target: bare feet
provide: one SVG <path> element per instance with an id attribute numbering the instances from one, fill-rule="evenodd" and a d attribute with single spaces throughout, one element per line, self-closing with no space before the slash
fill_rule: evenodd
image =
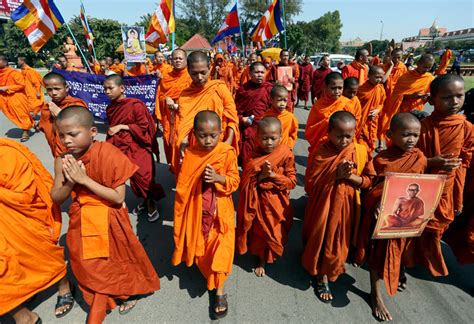
<path id="1" fill-rule="evenodd" d="M 254 270 L 254 272 L 257 277 L 261 277 L 265 276 L 265 261 L 261 259 L 259 259 L 257 266 Z"/>
<path id="2" fill-rule="evenodd" d="M 371 303 L 373 316 L 375 316 L 378 320 L 383 321 L 390 321 L 393 319 L 391 315 L 385 305 L 381 291 L 381 287 L 383 284 L 383 280 L 379 278 L 378 274 L 374 271 L 370 270 L 371 292 Z"/>
<path id="3" fill-rule="evenodd" d="M 39 315 L 36 313 L 32 312 L 28 309 L 25 307 L 21 306 L 15 310 L 12 314 L 13 319 L 14 319 L 16 324 L 35 324 L 39 319 Z"/>
<path id="4" fill-rule="evenodd" d="M 122 303 L 119 307 L 119 313 L 120 315 L 124 315 L 128 313 L 135 307 L 138 302 L 138 300 L 129 300 L 131 301 L 126 301 Z"/>

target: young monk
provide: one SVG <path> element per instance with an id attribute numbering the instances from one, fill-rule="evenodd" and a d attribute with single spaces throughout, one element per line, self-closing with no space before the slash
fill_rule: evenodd
<path id="1" fill-rule="evenodd" d="M 362 128 L 361 119 L 361 104 L 357 95 L 359 88 L 359 82 L 356 78 L 352 77 L 347 77 L 349 78 L 344 79 L 344 86 L 342 95 L 350 100 L 351 109 L 351 113 L 353 114 L 356 119 L 357 125 L 356 134 L 356 138 L 358 138 L 360 131 L 361 126 Z"/>
<path id="2" fill-rule="evenodd" d="M 53 182 L 51 176 L 38 159 L 29 149 L 12 140 L 0 138 L 0 211 L 2 215 L 0 219 L 0 250 L 2 269 L 0 273 L 0 316 L 10 312 L 16 323 L 42 323 L 38 315 L 32 312 L 23 304 L 38 293 L 59 282 L 59 294 L 55 312 L 57 317 L 63 317 L 71 310 L 74 302 L 66 275 L 66 268 L 63 248 L 58 245 L 61 226 L 61 216 L 59 208 L 53 204 L 50 194 Z"/>
<path id="3" fill-rule="evenodd" d="M 224 82 L 229 90 L 232 94 L 234 90 L 234 83 L 233 68 L 224 58 L 223 54 L 217 54 L 214 59 L 215 59 L 215 63 L 210 72 L 210 76 L 212 80 L 220 80 Z"/>
<path id="4" fill-rule="evenodd" d="M 238 151 L 239 133 L 238 118 L 234 100 L 231 93 L 223 81 L 217 80 L 209 80 L 209 76 L 210 72 L 208 58 L 207 54 L 201 51 L 194 51 L 188 57 L 187 61 L 188 71 L 192 80 L 191 86 L 181 92 L 178 102 L 178 117 L 176 121 L 176 126 L 173 155 L 172 170 L 177 176 L 180 166 L 180 162 L 184 155 L 185 148 L 191 146 L 196 142 L 192 132 L 194 116 L 199 112 L 203 110 L 208 110 L 215 111 L 219 116 L 222 122 L 222 129 L 220 140 L 224 141 L 231 145 Z"/>
<path id="5" fill-rule="evenodd" d="M 72 106 L 62 110 L 57 117 L 56 123 L 61 139 L 67 150 L 65 154 L 55 159 L 55 177 L 51 197 L 55 203 L 62 204 L 72 195 L 72 201 L 69 212 L 69 225 L 66 241 L 69 252 L 71 267 L 85 300 L 90 307 L 87 323 L 102 323 L 105 319 L 106 311 L 115 308 L 117 301 L 122 301 L 119 310 L 120 314 L 126 314 L 136 305 L 137 300 L 127 301 L 132 296 L 152 293 L 160 288 L 159 279 L 143 247 L 138 240 L 130 223 L 128 210 L 125 204 L 125 183 L 139 168 L 128 159 L 120 150 L 109 143 L 94 141 L 97 132 L 91 112 L 78 106 Z"/>
<path id="6" fill-rule="evenodd" d="M 276 258 L 282 256 L 292 223 L 294 214 L 290 202 L 289 192 L 296 187 L 296 174 L 294 156 L 289 146 L 281 143 L 282 124 L 276 117 L 265 117 L 259 122 L 256 141 L 258 145 L 251 160 L 246 164 L 242 175 L 240 196 L 237 213 L 237 248 L 239 253 L 244 254 L 248 251 L 259 258 L 254 271 L 257 277 L 265 276 L 265 264 L 274 262 Z"/>
<path id="7" fill-rule="evenodd" d="M 155 124 L 152 117 L 144 103 L 138 99 L 125 97 L 125 89 L 122 78 L 117 75 L 107 76 L 104 82 L 104 92 L 111 101 L 106 111 L 109 128 L 107 134 L 107 141 L 118 148 L 134 163 L 139 166 L 139 170 L 133 174 L 130 180 L 130 185 L 136 196 L 144 199 L 144 202 L 135 208 L 135 213 L 138 214 L 146 209 L 148 214 L 148 222 L 154 222 L 160 217 L 155 204 L 155 200 L 160 200 L 166 196 L 161 185 L 155 182 L 155 166 L 153 153 L 158 153 L 158 145 L 156 139 L 156 131 Z"/>
<path id="8" fill-rule="evenodd" d="M 379 119 L 379 130 L 378 132 L 382 141 L 385 133 L 388 130 L 391 118 L 398 112 L 408 112 L 414 110 L 422 110 L 429 97 L 429 87 L 434 77 L 429 71 L 430 71 L 434 63 L 434 58 L 432 54 L 423 54 L 419 60 L 416 69 L 407 72 L 399 78 L 392 93 L 387 99 Z"/>
<path id="9" fill-rule="evenodd" d="M 371 66 L 369 70 L 368 81 L 359 87 L 357 96 L 359 99 L 362 107 L 361 114 L 361 131 L 358 140 L 359 143 L 365 145 L 371 155 L 377 147 L 378 118 L 386 98 L 384 86 L 383 87 L 384 69 L 380 66 Z"/>
<path id="10" fill-rule="evenodd" d="M 40 74 L 34 69 L 29 66 L 26 61 L 26 57 L 18 57 L 17 62 L 18 67 L 21 69 L 21 72 L 25 80 L 25 92 L 27 96 L 30 109 L 30 112 L 35 116 L 39 113 L 41 109 L 44 104 L 44 95 L 42 90 L 43 84 L 42 78 Z"/>
<path id="11" fill-rule="evenodd" d="M 65 79 L 61 74 L 50 72 L 43 77 L 44 85 L 48 95 L 51 99 L 51 102 L 45 103 L 41 110 L 41 115 L 39 125 L 39 129 L 44 133 L 51 150 L 53 157 L 56 158 L 66 151 L 65 147 L 61 142 L 58 132 L 54 126 L 55 120 L 61 110 L 70 106 L 81 106 L 87 109 L 87 105 L 83 100 L 68 95 L 68 87 Z"/>
<path id="12" fill-rule="evenodd" d="M 283 86 L 279 85 L 275 85 L 272 90 L 270 94 L 271 100 L 271 107 L 264 115 L 264 117 L 271 116 L 279 119 L 281 123 L 282 127 L 281 137 L 280 144 L 286 145 L 293 149 L 297 139 L 298 135 L 298 122 L 295 116 L 286 109 L 287 105 L 288 95 L 288 90 Z"/>
<path id="13" fill-rule="evenodd" d="M 364 146 L 354 142 L 356 123 L 354 116 L 350 112 L 338 111 L 331 115 L 328 124 L 328 140 L 317 148 L 314 158 L 308 161 L 308 171 L 305 178 L 305 188 L 308 195 L 308 203 L 306 207 L 303 225 L 303 237 L 304 251 L 302 257 L 302 265 L 311 276 L 315 276 L 317 297 L 324 303 L 330 303 L 333 298 L 328 282 L 336 281 L 339 275 L 345 272 L 344 264 L 347 258 L 352 235 L 358 226 L 356 217 L 360 211 L 356 207 L 358 188 L 370 188 L 371 178 L 375 175 L 370 156 Z"/>
<path id="14" fill-rule="evenodd" d="M 188 267 L 195 263 L 207 281 L 207 290 L 216 290 L 215 302 L 212 308 L 214 318 L 223 318 L 228 312 L 227 296 L 224 289 L 224 284 L 232 270 L 235 242 L 234 207 L 231 194 L 238 189 L 239 179 L 236 150 L 228 144 L 218 141 L 222 130 L 221 122 L 217 113 L 210 111 L 201 111 L 195 115 L 193 128 L 196 144 L 187 149 L 177 181 L 174 212 L 174 237 L 175 247 L 172 258 L 172 264 L 177 265 L 184 261 Z"/>
<path id="15" fill-rule="evenodd" d="M 420 133 L 421 125 L 418 119 L 410 113 L 400 113 L 393 116 L 387 136 L 392 141 L 388 149 L 381 152 L 374 158 L 374 168 L 377 174 L 373 188 L 364 198 L 363 205 L 365 210 L 356 240 L 355 264 L 361 265 L 367 258 L 369 263 L 370 271 L 372 312 L 377 319 L 383 321 L 392 320 L 392 316 L 385 305 L 382 292 L 384 281 L 387 292 L 390 296 L 394 296 L 398 290 L 406 289 L 406 277 L 404 273 L 404 267 L 412 267 L 415 263 L 412 245 L 413 238 L 406 238 L 371 240 L 371 235 L 376 223 L 377 211 L 381 201 L 384 183 L 384 177 L 387 172 L 410 173 L 423 174 L 427 166 L 427 160 L 423 153 L 416 147 Z"/>
<path id="16" fill-rule="evenodd" d="M 23 130 L 21 142 L 25 142 L 29 140 L 29 130 L 34 127 L 34 122 L 30 112 L 29 103 L 25 91 L 25 81 L 21 73 L 8 66 L 8 61 L 6 57 L 0 54 L 0 109 L 10 121 Z"/>
<path id="17" fill-rule="evenodd" d="M 458 114 L 464 104 L 464 81 L 460 76 L 448 74 L 434 79 L 430 87 L 430 102 L 434 107 L 433 113 L 428 117 L 422 120 L 421 136 L 418 145 L 428 159 L 428 168 L 427 173 L 434 174 L 446 174 L 447 176 L 440 202 L 434 213 L 434 218 L 430 220 L 421 236 L 415 240 L 416 244 L 418 260 L 432 275 L 437 276 L 447 275 L 448 271 L 441 250 L 441 237 L 455 217 L 460 214 L 463 208 L 462 192 L 463 193 L 466 172 L 472 158 L 473 135 L 471 123 L 467 121 L 464 115 Z"/>

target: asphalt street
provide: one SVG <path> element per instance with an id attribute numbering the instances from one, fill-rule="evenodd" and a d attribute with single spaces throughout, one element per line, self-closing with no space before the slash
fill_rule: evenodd
<path id="1" fill-rule="evenodd" d="M 251 272 L 256 260 L 250 255 L 236 256 L 232 274 L 226 284 L 229 304 L 229 315 L 220 322 L 233 323 L 271 322 L 276 323 L 375 323 L 376 319 L 371 315 L 369 274 L 366 267 L 355 268 L 347 263 L 345 272 L 332 287 L 335 300 L 330 304 L 324 304 L 317 299 L 310 277 L 300 265 L 302 220 L 307 199 L 303 187 L 305 166 L 307 162 L 307 144 L 303 137 L 308 112 L 298 107 L 295 113 L 300 123 L 299 138 L 295 148 L 298 186 L 291 194 L 292 202 L 296 215 L 284 256 L 274 264 L 267 267 L 267 276 L 259 279 Z M 209 307 L 210 295 L 207 291 L 205 281 L 196 267 L 188 268 L 184 266 L 173 267 L 170 262 L 173 249 L 173 223 L 174 179 L 168 171 L 163 154 L 157 168 L 157 179 L 164 187 L 168 196 L 158 204 L 162 220 L 151 224 L 143 217 L 130 216 L 132 224 L 145 248 L 161 280 L 161 290 L 141 300 L 129 314 L 121 317 L 116 309 L 107 316 L 106 323 L 197 323 L 210 322 Z M 385 298 L 396 323 L 474 323 L 474 265 L 462 266 L 457 263 L 449 247 L 444 244 L 443 249 L 450 273 L 448 277 L 432 278 L 422 267 L 408 270 L 408 289 L 392 298 Z M 67 317 L 60 319 L 54 318 L 54 306 L 56 302 L 55 286 L 35 298 L 29 304 L 41 317 L 44 323 L 85 323 L 87 314 L 83 302 L 78 303 Z M 39 158 L 49 171 L 53 173 L 53 160 L 44 135 L 37 132 L 26 144 Z M 21 132 L 0 112 L 0 135 L 16 140 L 21 137 Z M 67 206 L 63 206 L 63 224 L 61 242 L 63 246 L 68 225 Z M 130 211 L 136 206 L 137 201 L 128 187 L 127 201 Z M 100 139 L 104 139 L 105 127 L 99 123 Z M 0 323 L 12 323 L 11 319 L 4 317 Z M 237 203 L 237 193 L 233 202 Z"/>

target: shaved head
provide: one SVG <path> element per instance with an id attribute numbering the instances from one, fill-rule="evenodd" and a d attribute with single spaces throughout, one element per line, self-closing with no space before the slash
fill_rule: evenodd
<path id="1" fill-rule="evenodd" d="M 280 95 L 288 96 L 288 92 L 287 88 L 281 85 L 275 85 L 272 89 L 270 95 L 271 98 L 274 98 Z"/>
<path id="2" fill-rule="evenodd" d="M 185 50 L 181 48 L 176 48 L 178 49 L 173 50 L 173 53 L 172 51 L 171 57 L 175 57 L 173 56 L 177 53 L 181 53 L 183 54 L 185 59 L 187 59 L 187 54 Z"/>
<path id="3" fill-rule="evenodd" d="M 83 107 L 79 106 L 71 106 L 61 110 L 57 117 L 56 121 L 57 123 L 61 121 L 69 119 L 73 119 L 77 124 L 86 128 L 90 128 L 94 127 L 94 120 L 93 116 L 89 110 Z"/>
<path id="4" fill-rule="evenodd" d="M 369 69 L 368 75 L 373 75 L 379 73 L 379 72 L 384 73 L 384 71 L 382 67 L 380 66 L 375 65 L 371 65 Z"/>
<path id="5" fill-rule="evenodd" d="M 424 53 L 426 54 L 422 54 L 418 62 L 419 64 L 422 63 L 434 63 L 435 60 L 433 54 L 429 53 Z"/>
<path id="6" fill-rule="evenodd" d="M 419 120 L 416 116 L 411 113 L 398 113 L 391 119 L 390 126 L 390 131 L 394 131 L 407 128 L 414 123 L 420 125 L 421 125 Z"/>
<path id="7" fill-rule="evenodd" d="M 255 67 L 260 66 L 264 68 L 265 68 L 264 64 L 261 62 L 257 62 L 259 61 L 255 62 L 254 62 L 250 64 L 250 71 L 254 71 L 255 69 Z"/>
<path id="8" fill-rule="evenodd" d="M 194 119 L 193 129 L 196 130 L 198 129 L 199 125 L 208 122 L 213 122 L 217 124 L 218 125 L 218 129 L 221 129 L 221 120 L 218 114 L 213 111 L 208 110 L 204 110 L 197 113 Z"/>
<path id="9" fill-rule="evenodd" d="M 123 80 L 121 76 L 117 74 L 111 74 L 105 78 L 104 83 L 107 82 L 112 82 L 116 85 L 119 86 L 124 85 Z"/>
<path id="10" fill-rule="evenodd" d="M 0 56 L 0 61 L 7 62 L 8 62 L 7 58 L 5 57 L 7 56 L 1 55 Z"/>
<path id="11" fill-rule="evenodd" d="M 202 62 L 206 62 L 207 65 L 209 65 L 209 58 L 207 54 L 205 52 L 201 51 L 193 51 L 187 58 L 187 65 L 190 66 L 195 63 Z"/>
<path id="12" fill-rule="evenodd" d="M 430 95 L 434 97 L 439 92 L 441 88 L 443 88 L 452 83 L 459 82 L 464 84 L 464 80 L 462 77 L 455 74 L 444 74 L 446 75 L 439 76 L 434 79 L 431 83 L 430 88 Z"/>
<path id="13" fill-rule="evenodd" d="M 357 86 L 359 86 L 359 80 L 357 78 L 353 77 L 349 77 L 344 80 L 344 88 L 349 88 Z"/>
<path id="14" fill-rule="evenodd" d="M 329 131 L 335 128 L 337 124 L 341 124 L 339 123 L 345 124 L 349 123 L 354 125 L 354 128 L 356 124 L 356 120 L 354 116 L 354 115 L 349 112 L 343 111 L 337 111 L 331 115 L 329 119 L 329 123 L 328 127 Z"/>
<path id="15" fill-rule="evenodd" d="M 281 121 L 277 118 L 272 116 L 268 116 L 263 118 L 258 122 L 258 127 L 257 131 L 260 132 L 270 127 L 274 126 L 278 127 L 278 128 L 281 133 L 282 127 Z"/>
<path id="16" fill-rule="evenodd" d="M 343 80 L 343 78 L 341 74 L 337 72 L 330 72 L 325 78 L 325 84 L 328 85 L 333 81 L 342 80 Z"/>
<path id="17" fill-rule="evenodd" d="M 50 81 L 55 80 L 59 82 L 65 86 L 67 85 L 66 80 L 62 75 L 54 72 L 48 72 L 43 78 L 43 82 L 46 83 Z"/>

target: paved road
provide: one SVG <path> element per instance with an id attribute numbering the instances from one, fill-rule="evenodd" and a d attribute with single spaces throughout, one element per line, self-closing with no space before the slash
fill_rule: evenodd
<path id="1" fill-rule="evenodd" d="M 292 203 L 297 213 L 284 256 L 273 265 L 268 267 L 266 277 L 258 278 L 251 272 L 255 260 L 250 256 L 237 256 L 234 263 L 233 272 L 226 285 L 230 306 L 228 315 L 222 322 L 234 323 L 267 322 L 304 323 L 308 322 L 329 323 L 375 323 L 369 304 L 369 276 L 366 268 L 357 268 L 347 265 L 347 272 L 332 286 L 335 298 L 332 304 L 323 304 L 316 297 L 308 275 L 302 268 L 299 261 L 303 249 L 300 237 L 306 200 L 303 189 L 304 173 L 306 162 L 307 143 L 302 139 L 308 112 L 298 108 L 295 113 L 300 122 L 299 137 L 295 150 L 298 175 L 298 187 L 291 193 Z M 165 164 L 158 164 L 158 178 L 169 196 L 158 205 L 164 221 L 150 224 L 144 218 L 130 217 L 137 234 L 144 246 L 160 277 L 162 289 L 153 295 L 141 300 L 132 312 L 122 317 L 114 310 L 107 318 L 107 323 L 209 322 L 209 297 L 204 280 L 197 269 L 183 266 L 173 267 L 170 262 L 173 247 L 172 236 L 172 216 L 174 193 L 174 181 Z M 421 267 L 408 271 L 408 290 L 387 301 L 396 323 L 474 323 L 474 266 L 461 266 L 457 264 L 449 248 L 445 245 L 444 252 L 451 275 L 443 278 L 431 278 Z M 59 320 L 54 318 L 53 310 L 56 299 L 52 288 L 31 302 L 45 323 L 85 323 L 86 312 L 77 304 L 68 316 Z M 43 162 L 52 173 L 53 162 L 43 134 L 35 134 L 27 145 Z M 0 135 L 19 140 L 21 133 L 0 112 Z M 128 189 L 127 202 L 130 208 L 136 207 L 137 201 Z M 63 213 L 64 218 L 63 234 L 67 230 L 68 215 Z M 104 128 L 100 127 L 102 134 L 98 139 L 103 139 Z M 9 323 L 8 319 L 0 319 L 1 323 Z M 62 235 L 61 244 L 66 240 Z"/>

